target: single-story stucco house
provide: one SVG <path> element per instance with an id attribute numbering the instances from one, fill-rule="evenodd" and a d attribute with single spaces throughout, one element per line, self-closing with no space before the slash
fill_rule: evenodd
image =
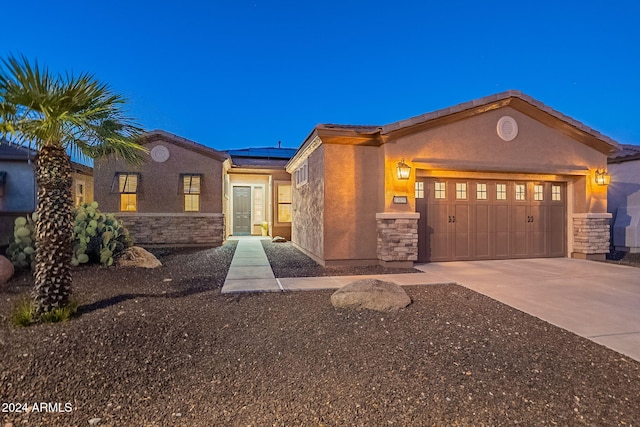
<path id="1" fill-rule="evenodd" d="M 291 176 L 283 168 L 295 150 L 282 148 L 272 148 L 220 151 L 161 130 L 155 130 L 144 134 L 141 140 L 150 153 L 141 165 L 133 166 L 112 156 L 94 161 L 95 197 L 103 211 L 117 213 L 132 234 L 137 244 L 145 246 L 219 246 L 229 235 L 259 235 L 263 234 L 290 237 Z"/>
<path id="2" fill-rule="evenodd" d="M 581 123 L 518 91 L 508 91 L 382 126 L 363 126 L 326 124 L 315 126 L 285 168 L 292 175 L 292 243 L 322 265 L 363 265 L 379 263 L 392 266 L 407 266 L 417 262 L 548 257 L 570 257 L 602 260 L 609 251 L 609 223 L 611 216 L 607 211 L 607 187 L 605 180 L 608 156 L 618 149 L 618 143 Z"/>
<path id="3" fill-rule="evenodd" d="M 37 151 L 20 145 L 11 144 L 3 139 L 0 143 L 0 245 L 7 245 L 13 238 L 15 217 L 29 215 L 36 210 L 37 202 L 37 188 L 35 174 L 35 160 Z M 91 167 L 72 161 L 72 195 L 75 207 L 80 203 L 93 201 L 93 171 Z"/>
<path id="4" fill-rule="evenodd" d="M 612 243 L 615 249 L 637 253 L 640 252 L 640 146 L 623 144 L 617 152 L 609 157 L 608 166 L 611 182 L 608 189 L 608 207 L 613 216 L 612 225 Z"/>

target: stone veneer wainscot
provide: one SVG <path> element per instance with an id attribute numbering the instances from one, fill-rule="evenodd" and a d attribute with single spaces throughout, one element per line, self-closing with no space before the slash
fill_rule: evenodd
<path id="1" fill-rule="evenodd" d="M 419 213 L 376 213 L 377 231 L 377 255 L 382 265 L 395 266 L 399 267 L 412 266 L 414 261 L 417 261 L 418 253 L 418 225 Z"/>
<path id="2" fill-rule="evenodd" d="M 583 213 L 573 215 L 573 248 L 572 257 L 586 259 L 604 259 L 610 248 L 610 221 L 612 217 L 612 213 Z"/>
<path id="3" fill-rule="evenodd" d="M 184 213 L 180 214 L 172 213 L 130 213 L 120 212 L 118 217 L 133 236 L 134 244 L 142 246 L 153 246 L 212 247 L 221 245 L 224 241 L 224 215 L 220 213 Z"/>

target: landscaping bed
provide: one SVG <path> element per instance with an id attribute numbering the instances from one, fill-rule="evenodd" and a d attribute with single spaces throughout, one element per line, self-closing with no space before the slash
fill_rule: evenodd
<path id="1" fill-rule="evenodd" d="M 343 276 L 354 275 L 370 275 L 387 274 L 410 273 L 422 273 L 421 271 L 413 268 L 390 268 L 379 265 L 359 266 L 323 267 L 294 247 L 291 242 L 275 243 L 268 240 L 261 240 L 262 244 L 276 278 L 297 277 Z"/>
<path id="2" fill-rule="evenodd" d="M 224 295 L 219 294 L 236 242 L 228 242 L 220 249 L 155 251 L 165 266 L 155 270 L 88 267 L 74 270 L 74 291 L 80 302 L 81 316 L 66 323 L 17 328 L 0 318 L 0 403 L 27 403 L 31 413 L 1 412 L 0 421 L 18 426 L 86 426 L 98 417 L 97 426 L 336 425 L 640 425 L 640 363 L 456 284 L 405 288 L 414 303 L 397 313 L 358 312 L 332 308 L 329 291 Z M 8 288 L 0 288 L 0 315 L 7 317 L 12 303 L 31 288 L 32 278 L 24 274 L 11 280 Z M 35 402 L 60 403 L 61 413 L 33 412 Z M 67 402 L 72 410 L 64 412 Z"/>

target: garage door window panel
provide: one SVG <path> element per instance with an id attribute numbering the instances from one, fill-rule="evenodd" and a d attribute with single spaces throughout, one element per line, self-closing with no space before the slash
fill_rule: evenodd
<path id="1" fill-rule="evenodd" d="M 466 200 L 467 198 L 467 183 L 456 183 L 456 199 L 459 200 Z"/>
<path id="2" fill-rule="evenodd" d="M 435 185 L 434 192 L 434 197 L 435 199 L 444 200 L 446 199 L 446 182 L 435 182 L 434 187 Z"/>
<path id="3" fill-rule="evenodd" d="M 507 184 L 502 183 L 498 183 L 497 185 L 496 183 L 496 200 L 507 200 Z"/>
<path id="4" fill-rule="evenodd" d="M 526 185 L 524 184 L 516 184 L 515 187 L 515 200 L 518 201 L 525 201 L 526 199 Z"/>

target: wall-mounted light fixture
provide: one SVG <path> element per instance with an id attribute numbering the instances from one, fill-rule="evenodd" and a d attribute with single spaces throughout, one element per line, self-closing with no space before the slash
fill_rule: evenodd
<path id="1" fill-rule="evenodd" d="M 606 170 L 601 168 L 602 169 L 597 169 L 595 173 L 595 181 L 597 185 L 604 186 L 609 185 L 611 177 L 610 176 L 607 172 Z"/>
<path id="2" fill-rule="evenodd" d="M 397 176 L 399 180 L 408 180 L 410 175 L 411 167 L 407 164 L 404 161 L 404 157 L 397 165 Z"/>

